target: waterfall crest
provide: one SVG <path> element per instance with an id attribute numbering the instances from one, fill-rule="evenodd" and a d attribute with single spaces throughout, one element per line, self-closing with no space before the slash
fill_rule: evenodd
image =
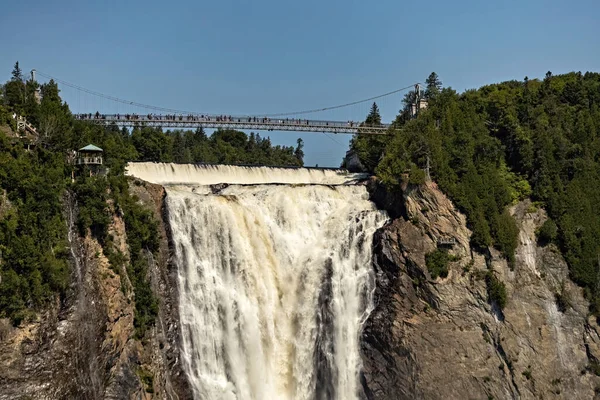
<path id="1" fill-rule="evenodd" d="M 157 184 L 181 184 L 210 185 L 222 183 L 235 184 L 314 184 L 337 185 L 350 183 L 366 178 L 369 174 L 359 173 L 351 173 L 342 169 L 267 167 L 200 164 L 176 164 L 168 163 L 136 162 L 127 164 L 127 174 Z"/>
<path id="2" fill-rule="evenodd" d="M 360 366 L 359 339 L 361 327 L 371 310 L 374 279 L 371 263 L 372 234 L 387 220 L 385 214 L 375 209 L 364 187 L 356 185 L 325 186 L 319 185 L 231 185 L 214 192 L 202 186 L 187 186 L 167 186 L 166 204 L 175 248 L 175 260 L 178 268 L 183 365 L 197 399 L 257 399 L 356 399 Z M 284 170 L 288 181 L 297 180 L 298 170 Z"/>

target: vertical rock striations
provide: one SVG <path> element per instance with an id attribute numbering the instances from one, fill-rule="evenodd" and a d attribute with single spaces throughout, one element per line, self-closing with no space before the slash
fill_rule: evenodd
<path id="1" fill-rule="evenodd" d="M 362 339 L 364 367 L 362 379 L 364 399 L 464 399 L 468 398 L 523 399 L 553 398 L 592 399 L 598 391 L 600 380 L 596 375 L 599 337 L 596 321 L 588 317 L 588 306 L 579 289 L 568 278 L 567 267 L 555 246 L 539 247 L 534 232 L 545 220 L 544 211 L 534 209 L 527 200 L 518 204 L 511 209 L 520 229 L 520 244 L 517 250 L 515 267 L 513 271 L 494 249 L 476 250 L 469 247 L 469 233 L 464 218 L 432 182 L 418 188 L 409 188 L 397 195 L 395 207 L 407 212 L 379 230 L 374 240 L 374 266 L 377 275 L 376 306 L 367 322 Z M 452 238 L 456 240 L 449 250 L 451 256 L 448 277 L 432 279 L 426 266 L 425 256 Z M 493 274 L 506 285 L 507 303 L 503 311 L 489 302 L 485 277 Z M 370 183 L 371 194 L 378 185 Z"/>

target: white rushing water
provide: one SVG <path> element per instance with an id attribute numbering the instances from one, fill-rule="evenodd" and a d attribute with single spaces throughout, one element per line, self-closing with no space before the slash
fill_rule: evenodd
<path id="1" fill-rule="evenodd" d="M 299 184 L 321 184 L 338 185 L 353 182 L 368 176 L 360 173 L 350 173 L 342 169 L 294 168 L 268 167 L 259 167 L 224 165 L 182 164 L 143 162 L 127 164 L 127 174 L 157 184 L 187 184 L 210 185 L 222 183 L 237 184 L 269 184 L 276 183 Z"/>
<path id="2" fill-rule="evenodd" d="M 180 316 L 182 339 L 182 361 L 196 399 L 219 400 L 335 399 L 348 400 L 357 398 L 360 365 L 359 340 L 362 325 L 371 310 L 374 279 L 371 263 L 372 234 L 387 220 L 385 214 L 376 210 L 363 186 L 281 185 L 231 185 L 214 193 L 206 187 L 193 187 L 187 182 L 187 186 L 167 186 L 167 205 L 179 276 Z M 293 175 L 307 171 L 288 169 L 289 181 L 298 181 Z"/>

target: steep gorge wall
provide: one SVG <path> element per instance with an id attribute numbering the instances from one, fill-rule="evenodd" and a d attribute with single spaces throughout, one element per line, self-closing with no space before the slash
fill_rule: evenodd
<path id="1" fill-rule="evenodd" d="M 532 398 L 598 399 L 600 347 L 599 328 L 595 319 L 588 316 L 588 306 L 579 289 L 568 278 L 567 267 L 555 246 L 539 247 L 536 242 L 534 230 L 544 222 L 543 210 L 533 210 L 528 201 L 520 203 L 511 209 L 520 229 L 520 242 L 514 271 L 493 249 L 483 251 L 470 248 L 465 218 L 433 184 L 405 190 L 399 197 L 389 193 L 373 181 L 369 183 L 372 199 L 392 217 L 392 221 L 378 231 L 374 240 L 374 267 L 377 273 L 376 306 L 365 326 L 361 344 L 364 368 L 361 380 L 364 399 Z M 73 286 L 62 306 L 57 303 L 34 321 L 13 329 L 0 320 L 0 399 L 191 399 L 191 392 L 180 364 L 176 269 L 170 263 L 169 234 L 164 213 L 164 188 L 133 179 L 129 189 L 153 212 L 160 223 L 161 247 L 156 257 L 148 256 L 150 281 L 160 302 L 157 324 L 143 341 L 135 338 L 133 322 L 135 296 L 125 271 L 112 271 L 99 243 L 90 237 L 80 238 L 73 234 L 71 248 L 75 257 Z M 458 241 L 451 251 L 460 259 L 451 263 L 449 277 L 432 280 L 425 265 L 425 255 L 435 249 L 438 237 L 453 237 Z M 508 305 L 502 312 L 490 305 L 484 276 L 491 269 L 507 285 Z M 114 209 L 111 233 L 117 246 L 127 255 L 126 233 L 122 217 Z M 560 311 L 556 299 L 558 293 L 567 301 L 566 310 Z M 67 199 L 69 211 L 74 211 L 72 199 Z"/>
<path id="2" fill-rule="evenodd" d="M 399 216 L 379 231 L 375 239 L 374 266 L 377 272 L 376 306 L 364 329 L 362 344 L 364 372 L 361 378 L 365 399 L 454 399 L 479 398 L 510 399 L 557 398 L 584 399 L 599 398 L 600 378 L 594 374 L 600 350 L 599 329 L 595 319 L 588 316 L 588 305 L 582 296 L 582 291 L 569 280 L 567 266 L 554 245 L 541 247 L 536 244 L 535 231 L 546 219 L 543 210 L 533 210 L 529 201 L 522 202 L 511 208 L 520 229 L 517 261 L 513 271 L 493 248 L 482 253 L 470 248 L 465 218 L 432 182 L 419 188 L 409 188 L 393 200 L 372 182 L 371 191 L 380 205 L 394 205 Z M 450 250 L 459 260 L 451 263 L 448 277 L 432 280 L 426 266 L 425 255 L 437 248 L 436 238 L 453 237 L 458 243 Z M 506 284 L 508 302 L 503 311 L 489 304 L 484 276 L 490 270 Z M 568 302 L 566 310 L 561 311 L 557 305 L 557 293 Z"/>
<path id="3" fill-rule="evenodd" d="M 125 268 L 118 270 L 111 266 L 99 242 L 88 235 L 80 238 L 74 225 L 76 217 L 76 204 L 73 198 L 66 197 L 65 206 L 70 226 L 69 238 L 72 255 L 72 284 L 63 303 L 57 302 L 35 320 L 13 328 L 7 320 L 0 322 L 0 400 L 7 399 L 185 399 L 190 398 L 188 387 L 179 365 L 177 312 L 172 301 L 175 297 L 176 284 L 172 282 L 168 265 L 169 253 L 165 224 L 160 223 L 161 246 L 156 258 L 148 254 L 149 278 L 160 304 L 156 326 L 142 339 L 135 337 L 134 316 L 135 295 Z M 154 211 L 157 220 L 162 221 L 162 200 L 165 192 L 162 187 L 138 181 L 129 188 L 148 207 Z M 112 217 L 109 232 L 117 249 L 128 258 L 128 251 L 125 225 L 120 212 L 111 205 Z"/>

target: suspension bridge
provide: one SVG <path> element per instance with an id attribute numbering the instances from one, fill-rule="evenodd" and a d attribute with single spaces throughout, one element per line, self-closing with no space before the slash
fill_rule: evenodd
<path id="1" fill-rule="evenodd" d="M 388 133 L 389 124 L 370 125 L 351 121 L 346 122 L 287 118 L 246 117 L 191 115 L 159 115 L 155 114 L 141 115 L 125 115 L 115 114 L 107 115 L 99 114 L 77 114 L 75 118 L 96 124 L 105 125 L 112 125 L 133 127 L 140 126 L 183 128 L 199 128 L 228 129 L 262 131 L 279 131 L 314 132 L 352 134 L 376 134 L 383 135 Z"/>
<path id="2" fill-rule="evenodd" d="M 31 75 L 34 81 L 36 74 L 55 81 L 61 89 L 61 95 L 69 104 L 72 110 L 77 109 L 74 115 L 76 119 L 99 125 L 126 127 L 151 127 L 185 129 L 203 128 L 212 129 L 229 129 L 259 131 L 282 131 L 371 135 L 384 135 L 391 132 L 391 123 L 368 124 L 360 121 L 364 120 L 373 101 L 392 100 L 397 111 L 402 101 L 394 96 L 413 88 L 419 94 L 419 84 L 414 84 L 379 95 L 356 101 L 337 105 L 313 109 L 271 114 L 236 115 L 193 112 L 149 105 L 123 99 L 98 92 L 61 80 L 47 74 L 33 70 Z"/>

